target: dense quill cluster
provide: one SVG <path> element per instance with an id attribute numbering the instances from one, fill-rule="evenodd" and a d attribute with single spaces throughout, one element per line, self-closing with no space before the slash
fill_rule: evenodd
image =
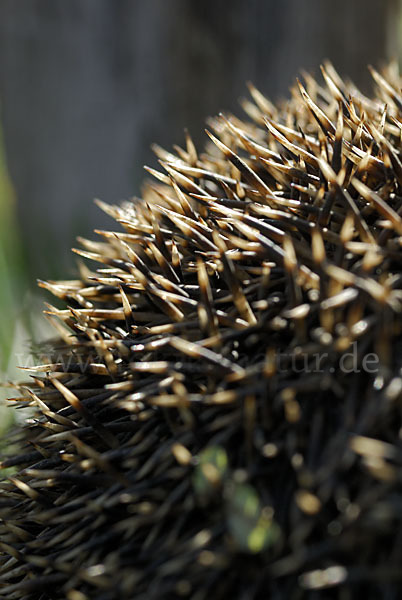
<path id="1" fill-rule="evenodd" d="M 275 107 L 250 85 L 251 100 L 243 103 L 248 120 L 223 115 L 209 121 L 210 143 L 200 155 L 187 134 L 185 149 L 177 147 L 174 154 L 155 147 L 163 171 L 149 170 L 157 181 L 146 185 L 142 199 L 119 207 L 101 205 L 117 222 L 116 231 L 98 231 L 101 241 L 80 240 L 84 261 L 78 280 L 40 283 L 64 302 L 64 308 L 47 308 L 59 335 L 43 365 L 32 368 L 32 384 L 19 386 L 18 405 L 35 407 L 35 414 L 18 433 L 21 454 L 3 460 L 3 467 L 17 466 L 18 472 L 0 484 L 0 596 L 9 599 L 223 599 L 397 599 L 402 588 L 402 453 L 401 430 L 402 372 L 401 336 L 402 324 L 402 109 L 401 80 L 394 64 L 381 75 L 372 69 L 378 94 L 371 100 L 340 78 L 329 63 L 322 70 L 322 85 L 306 75 L 287 102 Z"/>

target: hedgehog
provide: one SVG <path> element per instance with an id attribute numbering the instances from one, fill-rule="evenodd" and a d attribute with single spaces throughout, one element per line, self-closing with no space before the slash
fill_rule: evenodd
<path id="1" fill-rule="evenodd" d="M 402 591 L 402 110 L 401 79 L 394 63 L 379 71 L 370 67 L 376 93 L 369 97 L 338 75 L 331 63 L 324 63 L 320 81 L 307 74 L 292 88 L 289 100 L 273 104 L 250 83 L 250 99 L 242 101 L 244 120 L 227 113 L 208 120 L 206 151 L 199 153 L 187 131 L 184 145 L 169 152 L 154 145 L 161 167 L 145 185 L 141 198 L 114 206 L 97 203 L 117 222 L 111 230 L 97 230 L 97 242 L 79 238 L 77 280 L 39 282 L 58 299 L 44 311 L 55 327 L 54 339 L 40 349 L 36 362 L 29 366 L 29 382 L 16 383 L 12 406 L 31 409 L 23 424 L 9 435 L 11 454 L 3 456 L 1 468 L 11 470 L 0 482 L 0 596 L 9 600 L 220 599 L 396 599 Z"/>

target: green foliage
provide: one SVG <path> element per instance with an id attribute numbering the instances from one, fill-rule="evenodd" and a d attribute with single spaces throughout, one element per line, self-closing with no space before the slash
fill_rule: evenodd
<path id="1" fill-rule="evenodd" d="M 222 446 L 207 446 L 199 455 L 193 476 L 193 487 L 201 503 L 206 503 L 213 498 L 218 499 L 217 493 L 221 493 L 220 499 L 225 512 L 227 529 L 234 543 L 240 551 L 256 554 L 264 551 L 275 545 L 281 537 L 281 531 L 279 526 L 274 520 L 271 508 L 263 505 L 257 491 L 251 484 L 237 481 L 236 472 L 232 473 L 229 465 L 227 452 Z"/>
<path id="2" fill-rule="evenodd" d="M 10 362 L 10 357 L 13 347 L 18 312 L 25 276 L 23 253 L 21 243 L 16 224 L 15 211 L 15 194 L 6 167 L 5 155 L 0 130 L 0 377 L 0 382 L 4 381 L 6 371 Z M 0 404 L 0 440 L 13 421 L 13 412 Z M 0 389 L 0 400 L 8 394 Z"/>
<path id="3" fill-rule="evenodd" d="M 225 450 L 219 446 L 210 446 L 202 451 L 198 458 L 199 461 L 194 473 L 193 484 L 195 491 L 199 496 L 205 498 L 210 496 L 221 486 L 227 472 L 228 466 L 228 458 Z"/>
<path id="4" fill-rule="evenodd" d="M 0 369 L 4 371 L 8 362 L 12 346 L 16 314 L 21 283 L 24 276 L 24 264 L 19 236 L 17 230 L 14 211 L 15 207 L 15 195 L 6 167 L 5 156 L 0 131 Z"/>
<path id="5" fill-rule="evenodd" d="M 248 484 L 238 483 L 234 483 L 231 492 L 228 496 L 228 510 L 227 519 L 228 529 L 237 545 L 242 551 L 253 553 L 258 553 L 267 549 L 276 543 L 280 537 L 280 528 L 272 519 L 269 509 L 263 507 L 257 492 L 254 487 Z"/>

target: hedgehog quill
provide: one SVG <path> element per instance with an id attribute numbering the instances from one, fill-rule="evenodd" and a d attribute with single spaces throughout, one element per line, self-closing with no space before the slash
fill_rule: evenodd
<path id="1" fill-rule="evenodd" d="M 186 132 L 185 146 L 170 152 L 154 146 L 161 170 L 147 169 L 154 179 L 146 184 L 142 198 L 116 207 L 98 203 L 115 221 L 112 231 L 97 231 L 98 241 L 80 239 L 78 279 L 39 284 L 64 302 L 64 309 L 48 305 L 46 313 L 54 325 L 57 338 L 44 353 L 42 363 L 30 368 L 30 383 L 14 384 L 20 395 L 11 402 L 35 412 L 13 435 L 20 449 L 16 456 L 3 457 L 2 468 L 13 467 L 16 473 L 0 482 L 0 596 L 10 600 L 173 599 L 321 599 L 399 599 L 402 588 L 402 346 L 402 112 L 401 77 L 393 64 L 380 73 L 371 68 L 376 94 L 369 99 L 325 63 L 320 83 L 308 75 L 294 86 L 290 100 L 275 106 L 250 84 L 250 100 L 243 101 L 246 119 L 224 114 L 208 121 L 208 144 L 200 154 Z"/>

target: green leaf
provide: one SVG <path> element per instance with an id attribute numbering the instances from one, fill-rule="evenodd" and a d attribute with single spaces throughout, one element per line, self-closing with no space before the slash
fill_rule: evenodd
<path id="1" fill-rule="evenodd" d="M 221 487 L 222 483 L 228 472 L 228 459 L 227 454 L 224 448 L 220 446 L 210 446 L 203 450 L 198 457 L 198 463 L 195 469 L 193 477 L 193 486 L 196 494 L 202 497 L 210 497 L 215 491 Z"/>
<path id="2" fill-rule="evenodd" d="M 234 488 L 232 493 L 228 494 L 228 508 L 227 521 L 228 529 L 238 547 L 243 551 L 256 554 L 263 551 L 274 545 L 279 539 L 281 535 L 280 529 L 277 523 L 271 518 L 269 509 L 263 507 L 257 492 L 254 487 L 248 484 L 235 483 Z"/>

